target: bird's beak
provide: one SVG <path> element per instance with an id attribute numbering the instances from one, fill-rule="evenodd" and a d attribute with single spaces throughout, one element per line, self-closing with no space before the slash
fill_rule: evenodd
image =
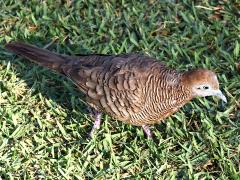
<path id="1" fill-rule="evenodd" d="M 227 99 L 226 98 L 220 90 L 215 90 L 217 91 L 214 91 L 213 95 L 218 97 L 226 103 L 227 103 Z"/>

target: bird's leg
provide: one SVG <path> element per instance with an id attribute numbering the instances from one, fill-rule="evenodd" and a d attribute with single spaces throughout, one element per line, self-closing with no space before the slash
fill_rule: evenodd
<path id="1" fill-rule="evenodd" d="M 152 134 L 150 129 L 149 126 L 145 125 L 142 125 L 142 127 L 145 133 L 149 139 L 152 139 Z"/>
<path id="2" fill-rule="evenodd" d="M 94 120 L 95 118 L 94 124 L 90 133 L 89 136 L 92 137 L 95 131 L 95 130 L 100 128 L 101 118 L 101 113 L 97 112 L 95 112 L 94 115 Z"/>

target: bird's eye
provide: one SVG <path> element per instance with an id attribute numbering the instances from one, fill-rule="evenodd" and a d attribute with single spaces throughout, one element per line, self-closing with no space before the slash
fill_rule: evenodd
<path id="1" fill-rule="evenodd" d="M 209 87 L 207 86 L 203 86 L 204 91 L 205 90 L 209 89 Z"/>

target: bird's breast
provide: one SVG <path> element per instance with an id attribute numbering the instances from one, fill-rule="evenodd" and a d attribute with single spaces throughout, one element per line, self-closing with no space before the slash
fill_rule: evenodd
<path id="1" fill-rule="evenodd" d="M 171 87 L 159 88 L 154 89 L 156 90 L 151 90 L 146 99 L 145 105 L 141 111 L 131 116 L 130 123 L 135 125 L 154 124 L 161 122 L 164 119 L 168 117 L 177 111 L 191 99 L 190 96 L 189 92 L 181 87 L 175 87 L 169 86 Z"/>

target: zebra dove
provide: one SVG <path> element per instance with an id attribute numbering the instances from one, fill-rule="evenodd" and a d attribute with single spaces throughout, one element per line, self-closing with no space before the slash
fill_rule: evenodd
<path id="1" fill-rule="evenodd" d="M 101 112 L 108 114 L 118 120 L 137 126 L 142 126 L 144 131 L 150 139 L 152 135 L 148 125 L 157 124 L 175 112 L 181 107 L 195 97 L 216 96 L 227 102 L 226 98 L 219 89 L 219 83 L 216 74 L 210 70 L 202 69 L 191 70 L 186 72 L 178 72 L 175 70 L 167 68 L 164 64 L 157 60 L 147 56 L 136 54 L 110 55 L 104 55 L 98 54 L 88 55 L 70 56 L 58 54 L 53 52 L 20 42 L 11 42 L 5 45 L 7 49 L 32 61 L 40 65 L 54 70 L 68 77 L 72 80 L 82 93 L 86 94 L 86 103 L 96 110 L 94 125 L 91 132 L 92 135 L 94 130 L 100 127 Z"/>

